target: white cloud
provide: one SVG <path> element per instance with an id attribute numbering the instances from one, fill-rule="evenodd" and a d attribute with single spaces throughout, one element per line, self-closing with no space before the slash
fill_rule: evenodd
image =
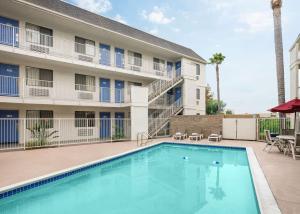
<path id="1" fill-rule="evenodd" d="M 246 32 L 253 33 L 265 31 L 271 29 L 272 25 L 272 13 L 270 12 L 271 10 L 270 11 L 262 12 L 258 12 L 244 13 L 239 15 L 238 20 L 238 22 L 242 25 L 240 26 L 235 28 L 234 31 L 237 32 Z"/>
<path id="2" fill-rule="evenodd" d="M 99 13 L 104 13 L 112 9 L 112 5 L 110 1 L 111 0 L 77 0 L 73 2 L 80 7 L 95 13 L 101 14 Z"/>
<path id="3" fill-rule="evenodd" d="M 115 20 L 121 23 L 126 24 L 127 24 L 126 20 L 119 14 L 118 14 L 114 17 L 114 21 Z"/>
<path id="4" fill-rule="evenodd" d="M 148 32 L 151 34 L 156 35 L 158 34 L 158 29 L 156 28 L 152 29 Z"/>
<path id="5" fill-rule="evenodd" d="M 176 28 L 172 28 L 173 31 L 177 33 L 181 31 L 181 30 L 182 29 L 178 28 L 174 27 Z"/>
<path id="6" fill-rule="evenodd" d="M 168 24 L 174 21 L 175 19 L 175 17 L 166 17 L 166 16 L 163 9 L 156 6 L 155 6 L 151 12 L 147 12 L 146 10 L 143 10 L 141 14 L 143 18 L 144 18 L 153 23 L 162 24 Z"/>

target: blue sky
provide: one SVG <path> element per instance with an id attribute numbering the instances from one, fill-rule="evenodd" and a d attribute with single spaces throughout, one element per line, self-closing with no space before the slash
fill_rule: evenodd
<path id="1" fill-rule="evenodd" d="M 221 67 L 221 99 L 227 103 L 227 108 L 231 109 L 236 113 L 251 113 L 264 112 L 277 103 L 277 92 L 274 47 L 272 12 L 270 8 L 270 0 L 164 0 L 153 0 L 149 1 L 133 0 L 68 0 L 69 2 L 99 14 L 122 22 L 147 32 L 191 48 L 207 60 L 214 52 L 222 52 L 226 57 L 226 61 Z M 289 49 L 300 32 L 299 25 L 299 15 L 300 1 L 292 0 L 285 0 L 282 11 L 283 23 L 283 36 L 285 59 L 286 98 L 290 99 Z M 216 89 L 214 66 L 207 65 L 207 82 L 215 93 Z"/>

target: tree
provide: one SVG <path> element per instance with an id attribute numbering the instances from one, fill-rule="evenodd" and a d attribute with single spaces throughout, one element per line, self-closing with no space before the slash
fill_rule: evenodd
<path id="1" fill-rule="evenodd" d="M 216 71 L 217 87 L 217 94 L 218 108 L 218 112 L 221 112 L 221 107 L 220 90 L 220 84 L 219 71 L 219 67 L 225 59 L 225 56 L 222 55 L 222 53 L 217 53 L 213 54 L 212 58 L 209 59 L 209 63 L 215 65 L 216 67 Z"/>
<path id="2" fill-rule="evenodd" d="M 206 89 L 206 114 L 210 115 L 214 115 L 218 113 L 223 112 L 226 105 L 223 101 L 220 101 L 220 107 L 218 107 L 218 104 L 219 102 L 213 98 L 213 94 L 209 85 L 208 85 Z"/>
<path id="3" fill-rule="evenodd" d="M 281 18 L 281 14 L 282 0 L 271 0 L 271 6 L 273 11 L 274 29 L 275 48 L 276 62 L 277 81 L 278 99 L 278 104 L 286 103 L 285 102 L 285 90 L 284 69 L 283 48 L 282 35 Z"/>
<path id="4" fill-rule="evenodd" d="M 234 112 L 230 109 L 227 109 L 225 112 L 226 115 L 232 115 L 233 113 Z"/>

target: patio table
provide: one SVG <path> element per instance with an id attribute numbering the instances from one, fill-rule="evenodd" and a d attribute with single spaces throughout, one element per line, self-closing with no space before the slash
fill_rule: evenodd
<path id="1" fill-rule="evenodd" d="M 295 136 L 293 135 L 278 135 L 276 138 L 279 140 L 282 145 L 282 150 L 283 148 L 284 154 L 285 154 L 291 150 L 291 146 L 289 140 L 295 141 Z"/>

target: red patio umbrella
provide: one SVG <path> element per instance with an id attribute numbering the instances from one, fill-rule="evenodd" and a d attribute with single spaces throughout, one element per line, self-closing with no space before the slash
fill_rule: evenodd
<path id="1" fill-rule="evenodd" d="M 283 104 L 277 106 L 270 109 L 268 110 L 272 112 L 287 113 L 291 113 L 300 112 L 300 99 L 296 98 L 296 99 L 291 100 Z"/>

